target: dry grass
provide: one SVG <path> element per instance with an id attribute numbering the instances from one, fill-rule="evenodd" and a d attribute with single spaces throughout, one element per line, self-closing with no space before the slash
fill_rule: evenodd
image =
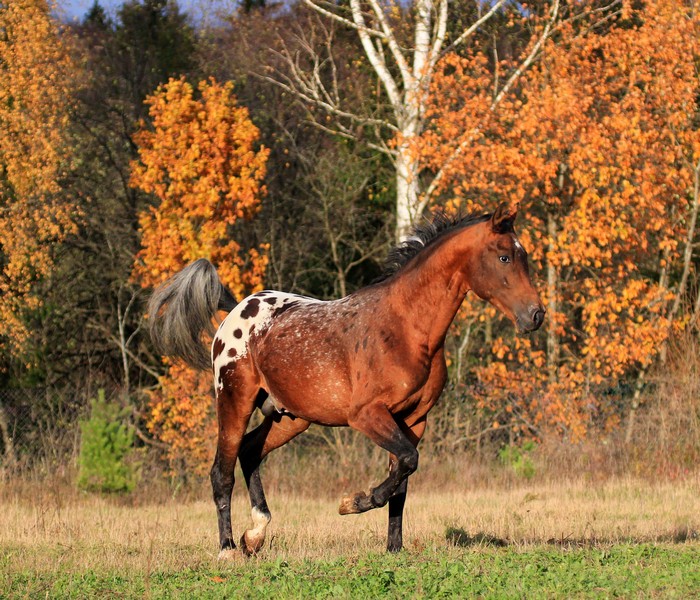
<path id="1" fill-rule="evenodd" d="M 405 544 L 409 552 L 447 544 L 446 533 L 451 530 L 456 543 L 487 543 L 504 541 L 512 547 L 527 549 L 540 544 L 614 544 L 624 542 L 697 542 L 700 529 L 700 473 L 672 483 L 653 483 L 632 479 L 618 479 L 593 484 L 583 480 L 531 483 L 475 489 L 428 489 L 417 480 L 406 510 Z M 0 500 L 0 557 L 4 569 L 33 572 L 103 570 L 168 571 L 214 563 L 216 556 L 216 522 L 213 503 L 205 500 L 178 500 L 138 505 L 74 493 L 68 488 L 33 488 L 5 494 Z M 338 497 L 310 497 L 282 492 L 278 487 L 268 494 L 273 517 L 270 542 L 263 551 L 263 558 L 329 558 L 381 551 L 385 543 L 386 510 L 379 510 L 358 516 L 342 517 L 337 514 Z M 249 509 L 242 488 L 234 493 L 234 521 L 238 536 L 248 524 Z"/>

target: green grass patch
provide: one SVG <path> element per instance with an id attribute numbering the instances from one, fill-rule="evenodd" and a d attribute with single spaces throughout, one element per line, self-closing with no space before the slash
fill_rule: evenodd
<path id="1" fill-rule="evenodd" d="M 700 596 L 700 546 L 696 543 L 674 544 L 645 544 L 598 547 L 555 547 L 548 545 L 523 548 L 482 544 L 470 547 L 434 547 L 418 552 L 404 552 L 397 556 L 378 553 L 357 557 L 296 561 L 254 559 L 233 564 L 203 563 L 179 570 L 119 572 L 95 569 L 81 571 L 59 566 L 45 571 L 12 570 L 12 553 L 6 549 L 0 560 L 0 598 L 42 597 L 59 598 L 251 598 L 460 598 L 471 597 L 494 598 L 686 598 Z"/>

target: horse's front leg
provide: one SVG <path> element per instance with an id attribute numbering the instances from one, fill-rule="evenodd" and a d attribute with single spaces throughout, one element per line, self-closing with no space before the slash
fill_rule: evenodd
<path id="1" fill-rule="evenodd" d="M 433 359 L 430 377 L 424 388 L 421 402 L 414 413 L 408 417 L 402 428 L 416 448 L 424 433 L 427 422 L 427 414 L 437 401 L 444 387 L 447 376 L 447 371 L 444 356 L 444 352 L 440 349 Z M 392 552 L 399 552 L 403 547 L 402 537 L 403 512 L 406 499 L 408 482 L 406 478 L 389 500 L 389 513 L 387 551 Z M 391 455 L 389 467 L 390 473 L 396 466 L 396 457 Z"/>
<path id="2" fill-rule="evenodd" d="M 399 486 L 396 491 L 390 498 L 388 503 L 389 507 L 388 532 L 387 541 L 387 551 L 392 552 L 399 552 L 403 547 L 402 536 L 403 512 L 407 495 L 408 477 Z M 413 444 L 417 446 L 424 433 L 426 425 L 425 417 L 421 421 L 409 428 L 404 428 L 407 435 Z M 389 464 L 389 473 L 397 467 L 397 458 L 391 454 Z"/>
<path id="3" fill-rule="evenodd" d="M 339 509 L 340 514 L 356 514 L 379 507 L 384 506 L 397 491 L 402 482 L 418 468 L 418 452 L 414 444 L 399 426 L 386 406 L 379 401 L 365 406 L 349 420 L 349 426 L 365 434 L 373 441 L 396 457 L 396 468 L 390 470 L 388 477 L 376 487 L 370 490 L 369 495 L 361 492 L 345 497 L 341 502 Z"/>

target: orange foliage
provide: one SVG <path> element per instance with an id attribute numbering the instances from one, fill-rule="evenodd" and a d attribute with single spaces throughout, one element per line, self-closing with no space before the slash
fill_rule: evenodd
<path id="1" fill-rule="evenodd" d="M 202 99 L 196 99 L 192 86 L 183 79 L 172 79 L 147 99 L 154 130 L 143 129 L 136 137 L 141 160 L 132 164 L 131 185 L 158 196 L 160 204 L 141 214 L 142 248 L 137 257 L 135 273 L 144 286 L 156 285 L 197 258 L 207 258 L 217 265 L 221 279 L 238 298 L 261 283 L 259 276 L 266 262 L 264 251 L 250 250 L 247 257 L 254 275 L 245 275 L 246 259 L 241 256 L 241 248 L 229 234 L 230 227 L 239 219 L 250 219 L 258 212 L 265 189 L 262 183 L 269 150 L 256 147 L 260 132 L 250 120 L 247 109 L 237 105 L 231 83 L 221 85 L 213 80 L 200 82 L 198 89 Z"/>
<path id="2" fill-rule="evenodd" d="M 41 299 L 35 289 L 35 283 L 50 275 L 54 267 L 53 247 L 76 229 L 77 210 L 60 195 L 59 181 L 70 156 L 65 140 L 69 115 L 72 107 L 71 92 L 76 82 L 75 69 L 57 25 L 50 16 L 47 0 L 14 0 L 0 4 L 0 142 L 0 252 L 1 260 L 0 293 L 0 334 L 18 348 L 25 342 L 28 334 L 22 315 L 41 307 Z"/>
<path id="3" fill-rule="evenodd" d="M 201 476 L 205 475 L 213 459 L 216 439 L 217 426 L 213 411 L 211 376 L 192 369 L 182 363 L 170 364 L 167 374 L 159 378 L 159 388 L 150 394 L 150 413 L 147 423 L 148 429 L 163 443 L 167 446 L 167 457 L 173 475 L 180 473 L 194 473 Z"/>
<path id="4" fill-rule="evenodd" d="M 530 251 L 534 271 L 549 311 L 543 332 L 531 338 L 517 338 L 505 329 L 493 338 L 490 363 L 474 370 L 487 395 L 482 402 L 493 411 L 507 407 L 515 425 L 531 431 L 553 428 L 572 439 L 581 439 L 594 421 L 616 420 L 601 398 L 622 379 L 630 380 L 655 359 L 673 326 L 682 326 L 682 318 L 670 314 L 669 306 L 677 291 L 668 283 L 679 270 L 693 195 L 693 179 L 700 156 L 700 140 L 695 119 L 698 84 L 696 66 L 700 53 L 700 17 L 673 0 L 651 0 L 636 10 L 626 5 L 627 19 L 582 33 L 562 25 L 561 39 L 547 48 L 540 61 L 520 83 L 520 89 L 494 111 L 490 110 L 492 78 L 482 57 L 446 57 L 441 74 L 433 81 L 430 127 L 414 150 L 429 169 L 444 166 L 456 144 L 462 144 L 461 158 L 449 164 L 441 191 L 448 206 L 485 207 L 484 195 L 521 203 L 520 239 Z"/>
<path id="5" fill-rule="evenodd" d="M 240 219 L 251 219 L 260 210 L 260 197 L 266 192 L 262 182 L 269 150 L 258 147 L 259 131 L 250 120 L 247 109 L 237 105 L 231 82 L 223 85 L 213 80 L 199 82 L 197 99 L 193 87 L 183 79 L 172 79 L 147 99 L 153 124 L 152 130 L 144 128 L 136 136 L 140 160 L 132 164 L 131 184 L 158 197 L 158 204 L 141 214 L 142 249 L 137 256 L 134 273 L 144 286 L 155 286 L 196 259 L 204 257 L 216 264 L 222 282 L 240 299 L 247 293 L 260 291 L 267 262 L 266 247 L 252 248 L 244 252 L 231 235 L 231 227 Z M 200 472 L 206 467 L 215 434 L 210 373 L 202 374 L 181 365 L 175 365 L 161 378 L 159 389 L 151 393 L 151 415 L 148 425 L 150 430 L 169 447 L 169 460 Z"/>

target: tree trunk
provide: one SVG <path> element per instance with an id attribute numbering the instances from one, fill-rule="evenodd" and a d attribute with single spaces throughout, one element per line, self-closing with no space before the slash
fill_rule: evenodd
<path id="1" fill-rule="evenodd" d="M 557 332 L 557 326 L 556 317 L 558 306 L 557 298 L 558 296 L 558 274 L 555 266 L 552 262 L 551 257 L 555 251 L 557 230 L 554 216 L 550 213 L 547 218 L 548 247 L 547 258 L 547 308 L 548 314 L 547 325 L 547 366 L 549 383 L 553 385 L 556 381 L 559 356 L 559 342 Z"/>
<path id="2" fill-rule="evenodd" d="M 13 468 L 16 463 L 16 457 L 13 440 L 10 433 L 9 420 L 6 412 L 3 406 L 0 404 L 0 434 L 4 448 L 4 466 L 7 468 Z"/>
<path id="3" fill-rule="evenodd" d="M 413 224 L 420 215 L 416 214 L 419 201 L 418 166 L 416 160 L 410 156 L 407 144 L 403 143 L 399 150 L 396 162 L 397 191 L 396 204 L 396 238 L 399 242 L 406 239 L 410 234 Z"/>

